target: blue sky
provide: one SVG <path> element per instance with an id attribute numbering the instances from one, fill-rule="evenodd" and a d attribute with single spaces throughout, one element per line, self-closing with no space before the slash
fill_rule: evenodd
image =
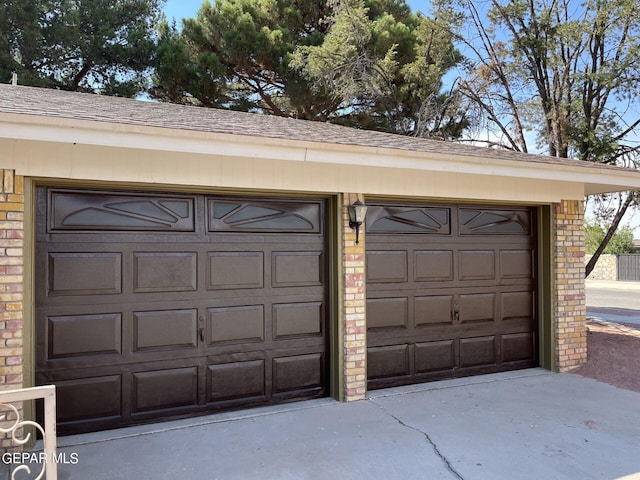
<path id="1" fill-rule="evenodd" d="M 195 17 L 204 0 L 167 0 L 165 6 L 164 11 L 169 21 L 175 19 L 179 27 L 180 25 L 180 21 L 185 18 Z M 407 2 L 414 10 L 422 10 L 424 13 L 428 8 L 429 2 L 426 0 L 411 0 Z"/>

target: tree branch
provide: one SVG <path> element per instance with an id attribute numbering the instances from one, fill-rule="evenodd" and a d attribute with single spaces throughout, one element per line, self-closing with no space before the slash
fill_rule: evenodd
<path id="1" fill-rule="evenodd" d="M 604 238 L 585 267 L 585 278 L 591 274 L 600 256 L 607 246 L 614 235 L 624 215 L 629 207 L 632 203 L 635 197 L 634 192 L 628 192 L 626 200 L 621 206 L 616 213 L 611 224 L 608 229 Z"/>

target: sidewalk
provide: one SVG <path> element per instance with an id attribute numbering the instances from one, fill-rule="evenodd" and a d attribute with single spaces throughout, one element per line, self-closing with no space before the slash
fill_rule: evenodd
<path id="1" fill-rule="evenodd" d="M 640 393 L 618 389 L 609 385 L 575 375 L 552 373 L 538 368 L 370 392 L 367 401 L 341 403 L 328 399 L 209 416 L 118 430 L 59 438 L 60 451 L 78 458 L 77 464 L 59 465 L 59 478 L 67 480 L 168 479 L 192 480 L 211 479 L 320 479 L 332 478 L 366 480 L 389 479 L 539 480 L 612 479 L 640 472 Z"/>
<path id="2" fill-rule="evenodd" d="M 640 282 L 619 281 L 611 280 L 592 280 L 587 278 L 585 281 L 586 288 L 603 289 L 626 291 L 636 291 L 640 292 Z"/>

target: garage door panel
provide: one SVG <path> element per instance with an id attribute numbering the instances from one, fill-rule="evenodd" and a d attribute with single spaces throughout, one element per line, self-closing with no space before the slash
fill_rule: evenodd
<path id="1" fill-rule="evenodd" d="M 116 313 L 109 314 L 59 316 L 51 316 L 47 318 L 48 328 L 48 338 L 46 359 L 55 359 L 93 355 L 99 355 L 120 354 L 122 350 L 122 322 L 121 315 Z"/>
<path id="2" fill-rule="evenodd" d="M 313 302 L 309 303 L 300 303 L 278 304 L 273 305 L 274 339 L 280 339 L 294 337 L 310 336 L 317 337 L 322 336 L 323 332 L 323 325 L 324 311 L 322 302 Z"/>
<path id="3" fill-rule="evenodd" d="M 264 305 L 252 305 L 250 306 L 237 306 L 214 308 L 208 308 L 209 329 L 208 327 L 209 338 L 208 342 L 209 346 L 230 343 L 263 342 L 265 338 L 266 325 L 265 324 Z"/>
<path id="4" fill-rule="evenodd" d="M 137 352 L 166 349 L 195 349 L 197 345 L 197 312 L 194 308 L 189 310 L 150 311 L 133 313 L 134 343 L 133 350 Z"/>
<path id="5" fill-rule="evenodd" d="M 496 314 L 494 306 L 495 302 L 495 293 L 481 293 L 479 294 L 461 294 L 459 297 L 459 314 L 461 323 L 474 322 L 493 322 L 496 317 Z"/>
<path id="6" fill-rule="evenodd" d="M 117 253 L 93 252 L 51 252 L 49 256 L 49 280 L 48 295 L 80 295 L 117 294 L 122 292 L 121 254 Z"/>
<path id="7" fill-rule="evenodd" d="M 433 282 L 452 281 L 454 278 L 454 270 L 453 251 L 449 250 L 437 250 L 433 251 L 414 251 L 414 280 L 417 282 Z"/>
<path id="8" fill-rule="evenodd" d="M 496 280 L 495 263 L 495 252 L 491 250 L 464 250 L 459 252 L 459 280 L 463 281 L 480 280 Z"/>
<path id="9" fill-rule="evenodd" d="M 398 345 L 368 348 L 367 359 L 367 365 L 368 377 L 374 379 L 379 378 L 399 376 L 404 376 L 408 375 L 410 371 L 409 356 L 409 345 L 403 344 Z"/>
<path id="10" fill-rule="evenodd" d="M 259 252 L 234 251 L 236 252 L 208 252 L 207 289 L 255 289 L 264 287 L 264 252 Z"/>
<path id="11" fill-rule="evenodd" d="M 85 378 L 56 382 L 57 412 L 57 418 L 59 422 L 66 422 L 87 419 L 101 419 L 108 418 L 119 419 L 122 413 L 121 408 L 121 400 L 122 380 L 120 375 L 109 375 L 109 376 Z"/>
<path id="12" fill-rule="evenodd" d="M 415 370 L 417 374 L 422 373 L 445 370 L 454 368 L 455 364 L 455 349 L 453 340 L 443 340 L 445 341 L 425 342 L 416 343 L 414 348 L 415 362 Z"/>
<path id="13" fill-rule="evenodd" d="M 134 259 L 133 276 L 133 291 L 137 293 L 148 292 L 174 292 L 193 291 L 197 290 L 197 252 L 136 252 L 132 255 Z"/>
<path id="14" fill-rule="evenodd" d="M 453 320 L 452 315 L 454 308 L 454 295 L 432 295 L 430 296 L 418 296 L 414 297 L 415 307 L 415 326 L 445 325 L 452 324 Z"/>
<path id="15" fill-rule="evenodd" d="M 533 295 L 531 291 L 522 291 L 520 292 L 505 292 L 501 294 L 502 310 L 502 320 L 524 317 L 530 318 L 533 317 L 534 312 Z"/>
<path id="16" fill-rule="evenodd" d="M 500 275 L 502 279 L 512 279 L 516 278 L 533 279 L 533 264 L 532 251 L 528 249 L 526 250 L 500 250 Z"/>
<path id="17" fill-rule="evenodd" d="M 237 362 L 213 365 L 208 365 L 208 377 L 207 381 L 208 387 L 208 402 L 213 402 L 221 400 L 242 398 L 247 397 L 265 397 L 265 359 L 258 360 Z"/>
<path id="18" fill-rule="evenodd" d="M 533 361 L 535 357 L 534 343 L 535 339 L 532 332 L 521 333 L 502 335 L 501 340 L 501 351 L 502 349 L 503 362 L 527 361 Z"/>
<path id="19" fill-rule="evenodd" d="M 211 232 L 221 231 L 226 232 L 283 232 L 322 233 L 323 209 L 322 201 L 283 201 L 230 198 L 209 198 L 207 202 L 208 228 Z"/>
<path id="20" fill-rule="evenodd" d="M 370 210 L 367 216 L 367 231 L 378 234 L 418 233 L 427 234 L 437 234 L 446 235 L 451 232 L 451 210 L 446 207 L 433 207 L 417 206 L 411 207 L 383 206 L 379 206 L 374 209 Z"/>
<path id="21" fill-rule="evenodd" d="M 198 349 L 197 329 L 192 326 L 197 309 L 187 308 L 176 310 L 151 310 L 131 311 L 131 306 L 146 308 L 158 306 L 149 302 L 135 305 L 99 305 L 95 307 L 82 305 L 68 307 L 58 306 L 41 310 L 36 320 L 36 334 L 38 341 L 46 343 L 42 349 L 39 345 L 36 356 L 38 369 L 48 370 L 53 369 L 82 368 L 88 365 L 99 366 L 118 365 L 122 366 L 132 362 L 161 360 L 193 357 Z M 58 348 L 53 332 L 64 325 L 57 320 L 63 320 L 70 339 L 77 339 L 77 346 L 68 347 L 58 341 Z M 120 345 L 107 351 L 99 349 L 110 342 Z M 51 326 L 48 319 L 55 319 L 59 325 Z M 122 312 L 109 312 L 114 308 L 122 308 Z M 170 329 L 171 333 L 163 333 L 163 327 Z M 193 302 L 185 302 L 185 306 L 194 306 Z M 70 315 L 57 315 L 66 311 Z"/>
<path id="22" fill-rule="evenodd" d="M 495 364 L 497 363 L 497 359 L 494 336 L 485 336 L 487 337 L 471 338 L 464 338 L 460 340 L 460 367 L 469 367 L 482 365 Z"/>
<path id="23" fill-rule="evenodd" d="M 531 231 L 531 213 L 527 210 L 484 208 L 463 207 L 459 209 L 459 226 L 461 235 L 490 235 L 494 234 L 517 235 L 530 235 Z"/>
<path id="24" fill-rule="evenodd" d="M 292 252 L 283 252 L 279 251 L 272 254 L 273 275 L 272 286 L 277 288 L 303 286 L 317 286 L 322 285 L 322 252 L 318 251 Z"/>
<path id="25" fill-rule="evenodd" d="M 198 384 L 197 367 L 190 367 L 153 371 L 137 372 L 133 374 L 133 413 L 139 413 L 152 410 L 172 408 L 197 404 L 197 390 Z"/>
<path id="26" fill-rule="evenodd" d="M 377 298 L 367 300 L 367 329 L 406 329 L 408 322 L 408 300 L 405 296 L 398 298 Z"/>
<path id="27" fill-rule="evenodd" d="M 273 394 L 289 392 L 296 390 L 319 389 L 323 389 L 324 365 L 324 355 L 320 353 L 273 358 Z"/>
<path id="28" fill-rule="evenodd" d="M 48 231 L 99 230 L 161 230 L 194 231 L 194 198 L 147 194 L 130 195 L 114 192 L 92 192 L 49 189 L 48 194 L 49 217 Z"/>
<path id="29" fill-rule="evenodd" d="M 380 251 L 367 251 L 366 257 L 367 267 L 367 283 L 381 283 L 406 282 L 408 278 L 407 251 L 390 251 L 386 252 Z"/>

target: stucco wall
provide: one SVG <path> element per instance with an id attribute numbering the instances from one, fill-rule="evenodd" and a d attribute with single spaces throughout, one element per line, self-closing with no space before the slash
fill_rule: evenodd
<path id="1" fill-rule="evenodd" d="M 362 194 L 471 200 L 476 201 L 516 202 L 529 205 L 554 203 L 564 199 L 583 199 L 583 184 L 513 175 L 508 177 L 499 176 L 492 167 L 485 166 L 486 174 L 472 174 L 459 168 L 453 171 L 432 171 L 419 168 L 402 168 L 374 155 L 363 156 L 362 165 L 339 164 L 341 156 L 333 152 L 321 152 L 309 158 L 309 153 L 302 162 L 289 149 L 280 149 L 272 155 L 281 154 L 276 158 L 257 158 L 266 148 L 255 147 L 255 157 L 240 156 L 229 146 L 222 145 L 215 154 L 180 153 L 143 149 L 134 149 L 66 143 L 4 140 L 0 138 L 0 152 L 4 152 L 3 163 L 10 163 L 17 173 L 26 177 L 70 179 L 140 184 L 152 183 L 190 188 L 196 186 L 238 189 L 296 191 L 303 192 L 358 192 Z"/>

